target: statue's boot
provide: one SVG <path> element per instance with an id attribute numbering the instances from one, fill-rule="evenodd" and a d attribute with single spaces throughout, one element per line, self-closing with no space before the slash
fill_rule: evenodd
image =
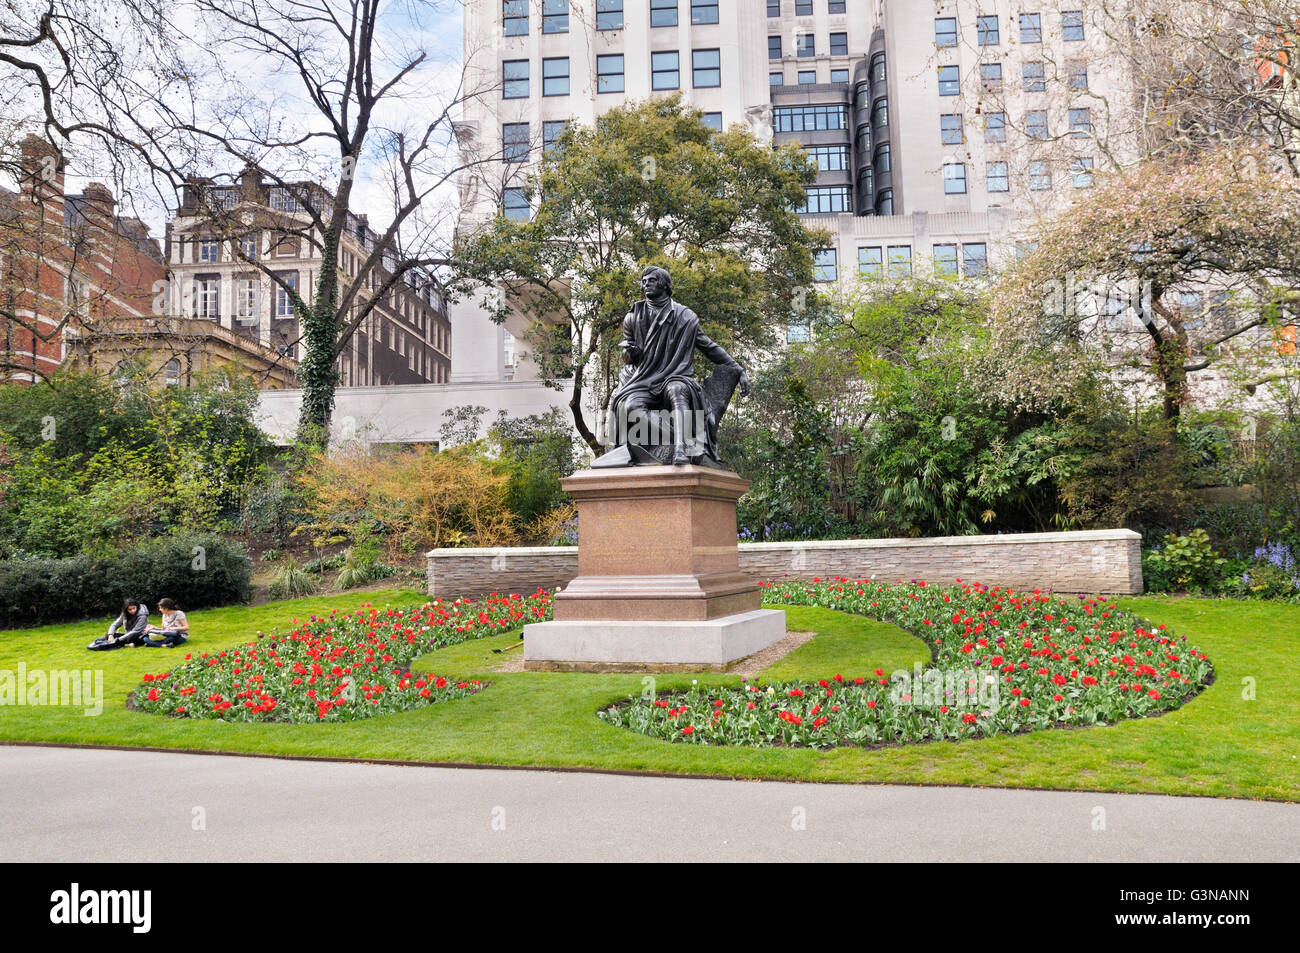
<path id="1" fill-rule="evenodd" d="M 680 466 L 689 464 L 690 460 L 687 453 L 686 432 L 687 421 L 690 413 L 690 402 L 686 395 L 676 391 L 671 394 L 673 436 L 674 450 L 672 461 L 673 466 Z"/>

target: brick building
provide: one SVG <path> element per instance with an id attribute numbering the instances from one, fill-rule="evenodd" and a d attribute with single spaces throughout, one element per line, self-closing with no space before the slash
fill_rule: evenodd
<path id="1" fill-rule="evenodd" d="M 30 135 L 21 144 L 17 167 L 18 191 L 0 190 L 0 382 L 32 382 L 44 378 L 65 360 L 71 340 L 105 320 L 150 317 L 156 297 L 165 287 L 166 268 L 158 244 L 149 238 L 147 227 L 139 219 L 118 215 L 112 191 L 92 181 L 79 196 L 65 194 L 63 158 L 49 143 Z"/>

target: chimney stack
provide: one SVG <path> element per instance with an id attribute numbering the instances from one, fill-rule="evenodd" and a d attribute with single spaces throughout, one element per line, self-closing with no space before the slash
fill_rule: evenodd
<path id="1" fill-rule="evenodd" d="M 46 201 L 64 196 L 64 160 L 59 151 L 50 143 L 34 135 L 29 135 L 22 140 L 20 165 L 22 172 L 21 190 L 34 201 Z"/>

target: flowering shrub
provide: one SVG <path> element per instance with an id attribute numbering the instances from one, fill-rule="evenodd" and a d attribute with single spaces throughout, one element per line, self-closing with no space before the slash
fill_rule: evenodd
<path id="1" fill-rule="evenodd" d="M 813 683 L 744 684 L 736 690 L 699 685 L 664 697 L 625 700 L 599 713 L 605 721 L 665 740 L 703 744 L 824 747 L 901 744 L 983 737 L 1067 726 L 1103 725 L 1174 710 L 1211 682 L 1214 670 L 1206 656 L 1158 627 L 1151 627 L 1101 597 L 1064 599 L 1039 590 L 1022 594 L 1006 588 L 961 583 L 947 588 L 918 583 L 889 585 L 841 578 L 829 581 L 765 583 L 764 602 L 838 609 L 893 623 L 923 639 L 931 647 L 934 665 L 889 673 L 881 669 L 833 675 Z"/>
<path id="2" fill-rule="evenodd" d="M 425 651 L 496 634 L 550 618 L 551 595 L 543 589 L 528 597 L 494 595 L 480 602 L 459 600 L 447 604 L 438 600 L 419 607 L 378 609 L 367 604 L 355 612 L 291 621 L 293 628 L 286 634 L 260 634 L 242 647 L 186 655 L 184 663 L 171 671 L 145 675 L 131 698 L 141 710 L 180 717 L 261 722 L 339 722 L 388 714 L 473 694 L 484 686 L 479 682 L 410 673 L 410 663 Z"/>

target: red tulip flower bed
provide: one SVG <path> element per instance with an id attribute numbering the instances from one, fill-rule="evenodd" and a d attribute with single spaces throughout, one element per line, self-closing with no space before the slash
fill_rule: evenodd
<path id="1" fill-rule="evenodd" d="M 389 714 L 474 694 L 485 686 L 478 681 L 450 680 L 439 675 L 412 675 L 409 664 L 418 656 L 430 650 L 520 628 L 526 623 L 550 619 L 551 594 L 541 589 L 530 597 L 496 595 L 481 601 L 434 602 L 404 609 L 364 607 L 353 613 L 291 621 L 292 629 L 287 634 L 262 634 L 242 647 L 186 655 L 184 664 L 169 672 L 143 675 L 143 683 L 131 697 L 141 710 L 180 717 L 247 722 L 341 722 Z"/>
<path id="2" fill-rule="evenodd" d="M 866 580 L 764 583 L 764 604 L 826 607 L 892 623 L 923 639 L 932 650 L 933 665 L 895 672 L 878 669 L 831 675 L 814 683 L 759 684 L 746 681 L 737 689 L 700 687 L 656 698 L 629 699 L 599 713 L 605 721 L 661 739 L 692 744 L 813 747 L 878 746 L 985 737 L 1061 727 L 1103 725 L 1167 712 L 1187 702 L 1213 680 L 1213 668 L 1205 655 L 1157 626 L 1152 627 L 1103 598 L 1062 598 L 1037 590 L 1025 594 L 1002 587 L 961 584 L 947 588 L 918 583 L 885 585 Z"/>

